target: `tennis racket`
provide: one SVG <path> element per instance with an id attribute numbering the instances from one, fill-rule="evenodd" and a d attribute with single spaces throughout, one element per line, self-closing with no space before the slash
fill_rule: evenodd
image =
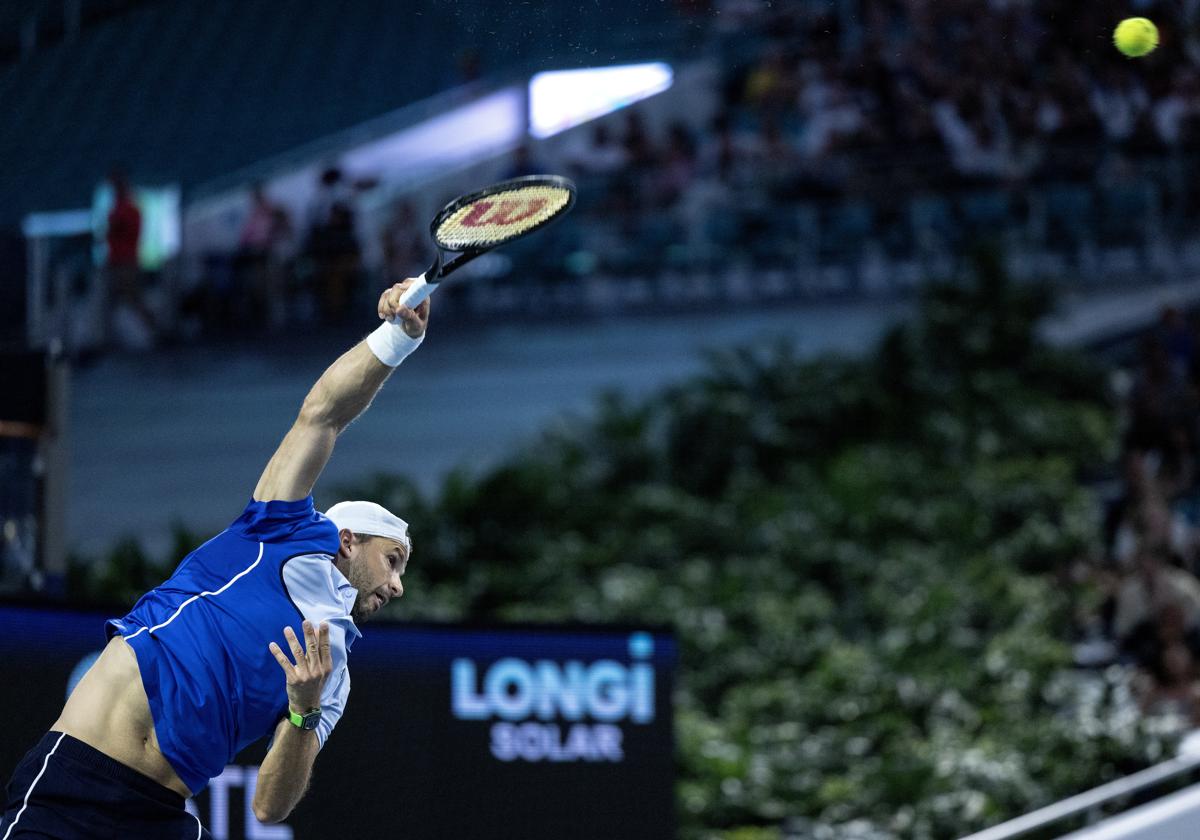
<path id="1" fill-rule="evenodd" d="M 576 187 L 568 178 L 551 175 L 533 175 L 500 182 L 479 191 L 457 198 L 445 206 L 431 222 L 430 231 L 438 252 L 433 264 L 401 296 L 399 304 L 415 308 L 435 291 L 440 281 L 475 258 L 499 246 L 512 242 L 544 227 L 567 213 L 575 203 Z M 450 253 L 459 254 L 447 261 Z"/>

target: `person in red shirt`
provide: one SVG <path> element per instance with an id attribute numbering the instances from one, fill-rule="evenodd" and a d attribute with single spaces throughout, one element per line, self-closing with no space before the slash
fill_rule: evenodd
<path id="1" fill-rule="evenodd" d="M 106 271 L 110 298 L 110 330 L 116 325 L 125 341 L 136 346 L 152 346 L 156 330 L 155 318 L 145 301 L 142 291 L 138 255 L 141 230 L 141 213 L 134 201 L 132 191 L 123 172 L 116 170 L 109 177 L 115 193 L 115 203 L 108 216 L 106 237 L 107 249 Z M 136 326 L 113 321 L 118 317 L 118 307 L 124 307 L 140 324 Z"/>

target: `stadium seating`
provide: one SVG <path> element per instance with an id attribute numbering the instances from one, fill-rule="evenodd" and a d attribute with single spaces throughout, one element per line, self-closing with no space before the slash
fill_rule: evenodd
<path id="1" fill-rule="evenodd" d="M 484 4 L 447 7 L 429 1 L 404 4 L 403 11 L 383 0 L 367 0 L 343 5 L 310 0 L 213 0 L 204 4 L 110 2 L 112 14 L 83 29 L 76 38 L 46 44 L 25 61 L 0 62 L 0 155 L 15 171 L 0 183 L 0 224 L 13 224 L 30 211 L 87 205 L 92 186 L 119 160 L 141 179 L 176 182 L 186 187 L 227 174 L 460 84 L 464 80 L 456 64 L 464 43 L 475 46 L 490 77 L 502 78 L 532 66 L 570 66 L 597 60 L 618 60 L 643 48 L 649 32 L 663 43 L 676 23 L 670 8 L 654 4 L 622 18 L 578 14 L 569 19 L 562 8 L 547 9 L 540 23 L 549 31 L 567 33 L 579 49 L 563 51 L 564 38 L 530 38 L 524 15 L 492 15 Z M 23 17 L 23 11 L 8 9 L 0 15 L 0 32 Z"/>

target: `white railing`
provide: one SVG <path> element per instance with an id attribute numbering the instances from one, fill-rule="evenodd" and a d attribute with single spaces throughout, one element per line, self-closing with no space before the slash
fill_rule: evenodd
<path id="1" fill-rule="evenodd" d="M 1200 754 L 1183 755 L 1069 798 L 993 827 L 970 835 L 961 840 L 1012 840 L 1035 830 L 1046 828 L 1067 818 L 1091 812 L 1105 804 L 1110 803 L 1200 768 Z"/>

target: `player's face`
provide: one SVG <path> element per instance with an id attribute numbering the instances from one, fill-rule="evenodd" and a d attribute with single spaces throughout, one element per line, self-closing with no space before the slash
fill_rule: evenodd
<path id="1" fill-rule="evenodd" d="M 406 568 L 408 551 L 404 544 L 381 536 L 352 542 L 347 557 L 337 565 L 349 581 L 358 591 L 351 616 L 356 623 L 367 620 L 391 599 L 401 597 L 404 591 L 401 578 Z"/>

